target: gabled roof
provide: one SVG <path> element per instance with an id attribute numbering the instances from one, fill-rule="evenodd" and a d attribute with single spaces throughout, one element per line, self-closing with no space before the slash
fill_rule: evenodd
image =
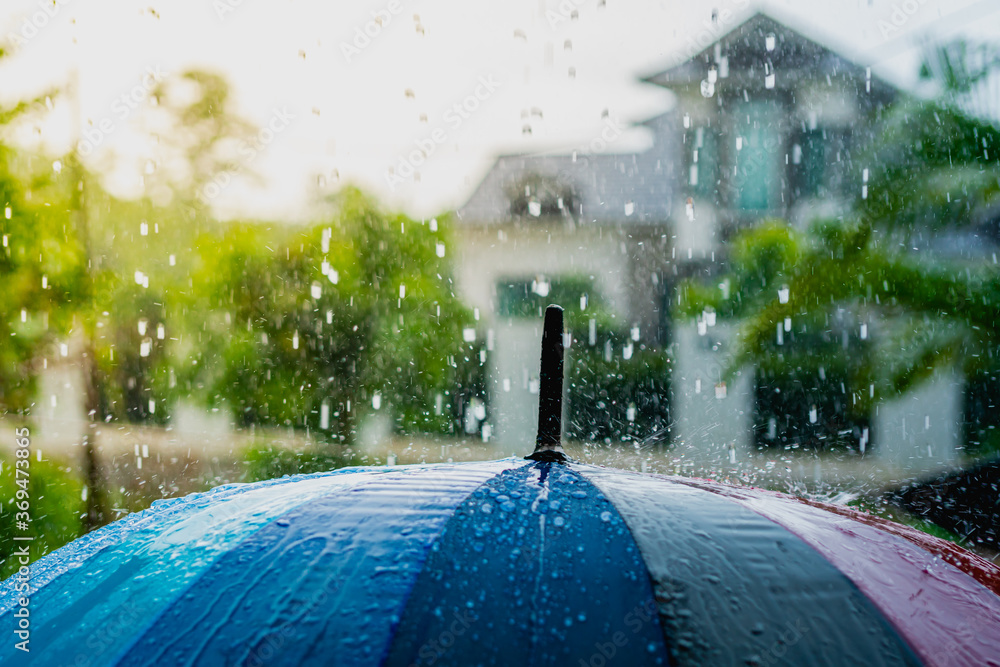
<path id="1" fill-rule="evenodd" d="M 574 217 L 582 224 L 660 224 L 670 219 L 678 202 L 678 185 L 686 176 L 678 171 L 683 167 L 672 158 L 673 125 L 678 117 L 675 109 L 633 125 L 648 127 L 657 135 L 653 150 L 637 154 L 559 155 L 512 155 L 500 157 L 465 205 L 457 211 L 459 219 L 469 223 L 489 224 L 507 222 L 521 215 L 512 211 L 511 195 L 526 179 L 543 180 L 560 189 L 569 187 L 580 210 L 574 210 Z M 718 85 L 737 90 L 765 88 L 764 65 L 777 73 L 776 88 L 787 88 L 803 81 L 850 81 L 871 105 L 889 103 L 897 94 L 896 88 L 871 75 L 869 71 L 763 13 L 757 13 L 714 40 L 712 44 L 684 62 L 641 80 L 669 88 L 694 87 L 705 78 L 709 67 L 726 57 L 729 73 Z M 770 34 L 774 37 L 772 50 L 767 49 Z"/>
<path id="2" fill-rule="evenodd" d="M 575 205 L 572 216 L 580 224 L 662 224 L 670 218 L 676 178 L 672 164 L 658 164 L 651 153 L 635 154 L 557 155 L 512 155 L 499 157 L 468 201 L 457 213 L 460 221 L 481 223 L 503 223 L 517 218 L 532 219 L 529 215 L 519 215 L 512 211 L 512 195 L 528 181 L 543 182 L 571 193 Z"/>
<path id="3" fill-rule="evenodd" d="M 639 80 L 672 89 L 697 84 L 706 78 L 709 68 L 715 65 L 720 71 L 720 78 L 727 68 L 730 85 L 735 84 L 748 88 L 765 88 L 765 66 L 777 74 L 775 85 L 779 88 L 788 87 L 803 79 L 816 79 L 822 76 L 846 77 L 862 81 L 871 81 L 869 93 L 875 101 L 886 101 L 896 95 L 895 87 L 870 73 L 869 69 L 853 62 L 836 52 L 762 12 L 758 12 L 712 41 L 707 47 L 677 65 Z M 721 58 L 726 60 L 724 67 L 719 67 Z"/>

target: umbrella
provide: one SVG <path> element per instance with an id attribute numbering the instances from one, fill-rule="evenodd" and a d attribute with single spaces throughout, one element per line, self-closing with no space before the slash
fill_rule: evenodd
<path id="1" fill-rule="evenodd" d="M 0 584 L 0 615 L 4 629 L 18 628 L 21 610 L 30 609 L 30 655 L 16 648 L 17 634 L 0 644 L 3 665 L 573 665 L 1000 665 L 1000 567 L 949 543 L 874 517 L 773 492 L 690 479 L 620 471 L 571 462 L 560 448 L 559 432 L 562 362 L 561 311 L 549 308 L 544 329 L 538 441 L 531 457 L 487 462 L 356 468 L 220 488 L 183 498 L 161 501 L 55 551 L 32 566 L 30 604 L 22 606 L 18 575 Z"/>

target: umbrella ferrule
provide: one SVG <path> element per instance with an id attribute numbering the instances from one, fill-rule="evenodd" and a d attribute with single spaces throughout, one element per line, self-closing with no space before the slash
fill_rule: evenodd
<path id="1" fill-rule="evenodd" d="M 543 330 L 540 368 L 538 430 L 534 452 L 527 459 L 538 461 L 563 462 L 567 460 L 561 441 L 563 386 L 564 361 L 563 320 L 563 309 L 557 305 L 550 305 L 546 308 Z"/>

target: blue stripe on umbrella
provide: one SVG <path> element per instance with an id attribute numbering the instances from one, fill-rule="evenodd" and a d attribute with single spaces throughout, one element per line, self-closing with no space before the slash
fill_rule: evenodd
<path id="1" fill-rule="evenodd" d="M 588 466 L 574 466 L 615 504 L 634 535 L 652 576 L 674 665 L 918 665 L 922 663 L 886 619 L 846 576 L 797 536 L 755 512 L 712 493 L 664 479 Z"/>
<path id="2" fill-rule="evenodd" d="M 32 596 L 33 626 L 32 664 L 77 665 L 103 664 L 120 651 L 134 631 L 154 617 L 192 580 L 205 571 L 218 557 L 281 514 L 313 499 L 385 474 L 385 467 L 373 471 L 352 470 L 350 474 L 327 474 L 296 478 L 294 484 L 240 485 L 227 494 L 205 494 L 195 502 L 173 504 L 153 520 L 133 523 L 132 528 L 119 531 L 120 541 L 114 542 L 107 535 L 100 542 L 111 544 L 95 552 L 79 567 L 71 566 Z M 28 656 L 8 643 L 0 644 L 0 661 L 4 664 L 28 664 Z"/>
<path id="3" fill-rule="evenodd" d="M 602 665 L 611 660 L 615 665 L 667 664 L 667 655 L 648 572 L 630 532 L 614 507 L 594 486 L 565 466 L 543 463 L 503 473 L 470 496 L 446 526 L 414 588 L 394 639 L 385 665 Z"/>
<path id="4" fill-rule="evenodd" d="M 182 519 L 191 513 L 228 500 L 252 490 L 271 487 L 301 481 L 306 475 L 298 475 L 248 484 L 233 484 L 216 487 L 206 492 L 193 494 L 184 497 L 158 500 L 148 509 L 134 513 L 77 539 L 52 553 L 40 559 L 31 565 L 32 588 L 37 591 L 68 571 L 72 570 L 102 550 L 117 545 L 136 532 L 151 527 L 158 530 L 161 523 L 167 523 Z M 16 582 L 13 577 L 0 583 L 0 616 L 13 609 L 19 596 L 13 590 Z M 345 468 L 330 472 L 311 475 L 312 477 L 338 475 L 369 470 L 385 472 L 386 468 Z"/>
<path id="5" fill-rule="evenodd" d="M 518 459 L 494 462 L 430 467 L 386 474 L 350 489 L 324 496 L 287 513 L 235 547 L 217 561 L 141 633 L 121 658 L 120 665 L 197 665 L 262 664 L 274 659 L 282 664 L 325 665 L 334 662 L 347 665 L 374 664 L 386 649 L 392 628 L 432 544 L 457 506 L 476 488 L 505 469 L 525 464 Z"/>

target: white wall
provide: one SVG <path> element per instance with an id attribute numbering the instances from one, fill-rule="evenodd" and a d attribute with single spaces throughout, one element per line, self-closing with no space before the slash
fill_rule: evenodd
<path id="1" fill-rule="evenodd" d="M 734 381 L 727 383 L 724 398 L 717 398 L 716 387 L 722 377 L 727 357 L 734 345 L 736 330 L 735 324 L 720 321 L 713 327 L 707 327 L 705 335 L 699 335 L 697 323 L 678 320 L 673 331 L 675 348 L 672 378 L 672 432 L 674 445 L 686 456 L 692 456 L 700 462 L 728 462 L 730 445 L 734 446 L 737 459 L 741 460 L 749 453 L 752 442 L 753 383 L 751 373 L 745 370 Z"/>
<path id="2" fill-rule="evenodd" d="M 936 371 L 928 381 L 904 395 L 878 404 L 873 421 L 873 456 L 895 467 L 906 470 L 927 471 L 947 468 L 958 462 L 962 440 L 962 431 L 964 383 L 962 375 L 952 369 Z"/>

